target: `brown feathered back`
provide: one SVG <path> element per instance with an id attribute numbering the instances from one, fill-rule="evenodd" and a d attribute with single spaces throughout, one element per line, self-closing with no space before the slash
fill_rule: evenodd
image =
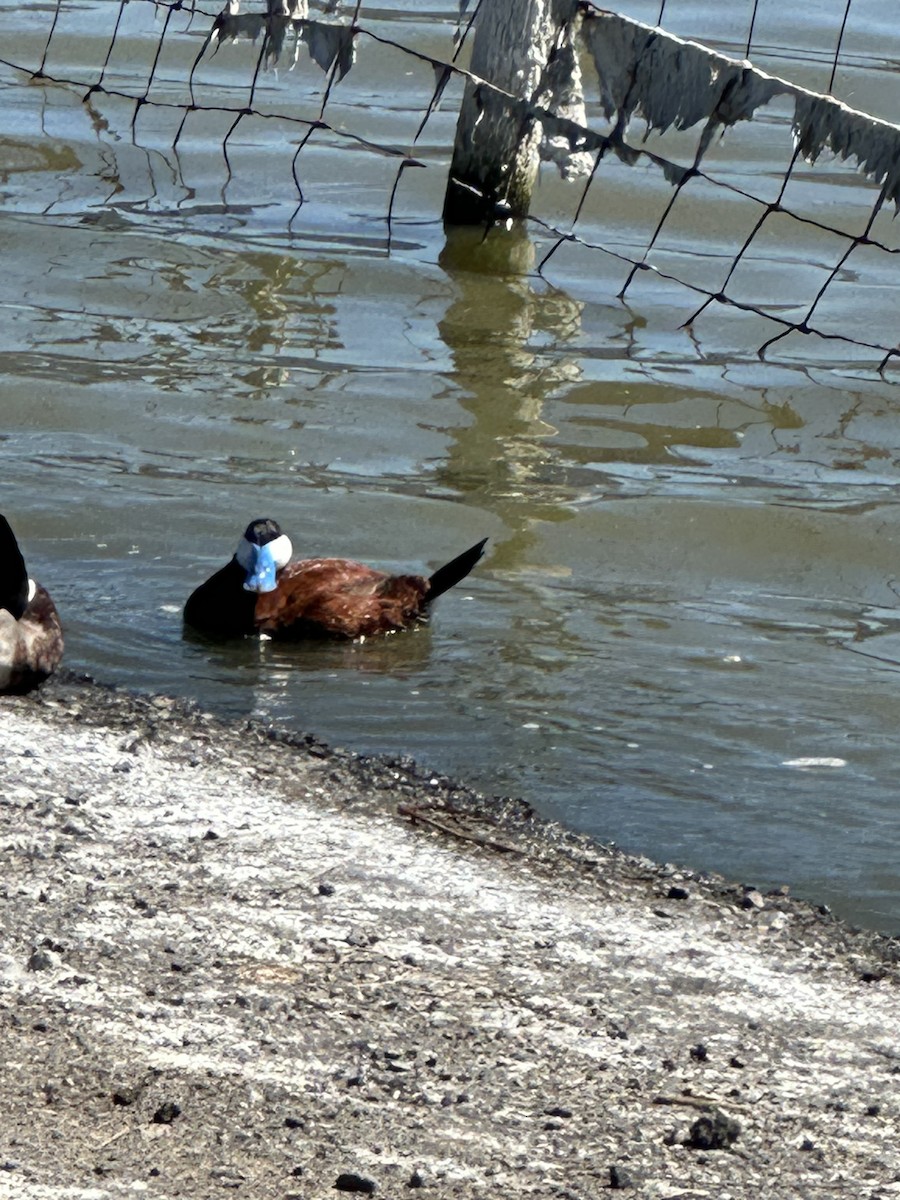
<path id="1" fill-rule="evenodd" d="M 293 561 L 278 574 L 278 588 L 271 592 L 260 594 L 256 602 L 255 623 L 260 632 L 273 636 L 302 637 L 314 634 L 349 637 L 369 636 L 407 628 L 423 615 L 423 605 L 428 592 L 428 581 L 418 576 L 391 576 L 384 572 L 350 560 L 330 558 Z"/>

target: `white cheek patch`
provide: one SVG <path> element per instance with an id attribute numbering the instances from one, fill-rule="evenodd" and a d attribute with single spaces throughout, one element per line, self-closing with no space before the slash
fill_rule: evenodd
<path id="1" fill-rule="evenodd" d="M 281 569 L 290 562 L 293 550 L 292 543 L 286 535 L 282 534 L 267 544 L 267 548 L 271 554 L 277 569 Z M 242 536 L 236 551 L 236 557 L 239 564 L 247 571 L 254 569 L 257 554 L 259 547 L 249 542 L 246 538 Z"/>
<path id="2" fill-rule="evenodd" d="M 28 603 L 31 603 L 36 594 L 37 588 L 35 581 L 30 578 L 28 580 Z"/>
<path id="3" fill-rule="evenodd" d="M 291 540 L 284 533 L 278 537 L 268 544 L 277 568 L 282 569 L 290 562 L 293 550 Z"/>

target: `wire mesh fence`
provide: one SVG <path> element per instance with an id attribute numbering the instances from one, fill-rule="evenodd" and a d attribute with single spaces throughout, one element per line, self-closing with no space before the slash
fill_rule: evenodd
<path id="1" fill-rule="evenodd" d="M 786 360 L 852 364 L 884 370 L 900 353 L 892 301 L 899 249 L 894 219 L 900 187 L 900 127 L 839 102 L 832 93 L 844 87 L 880 103 L 886 71 L 853 41 L 854 0 L 836 0 L 834 13 L 797 30 L 798 50 L 768 44 L 760 2 L 731 6 L 714 34 L 717 50 L 665 31 L 682 20 L 675 0 L 630 4 L 627 17 L 584 4 L 576 8 L 578 67 L 531 96 L 503 96 L 516 121 L 542 125 L 547 161 L 529 215 L 537 276 L 570 292 L 616 298 L 693 337 L 698 354 L 715 355 L 737 345 Z M 423 228 L 438 225 L 462 91 L 467 82 L 492 90 L 467 69 L 479 6 L 423 15 L 413 3 L 390 10 L 307 10 L 305 0 L 215 8 L 161 0 L 100 0 L 87 8 L 59 0 L 51 10 L 32 3 L 5 11 L 16 31 L 2 57 L 6 85 L 17 90 L 24 135 L 93 147 L 62 185 L 49 178 L 17 202 L 62 213 L 93 204 L 134 212 L 172 211 L 225 228 L 356 242 L 379 252 L 418 252 Z"/>

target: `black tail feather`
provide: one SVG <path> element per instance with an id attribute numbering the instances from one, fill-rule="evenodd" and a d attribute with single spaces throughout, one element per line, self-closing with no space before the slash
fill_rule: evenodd
<path id="1" fill-rule="evenodd" d="M 429 578 L 429 591 L 427 597 L 429 603 L 464 579 L 483 555 L 485 545 L 488 539 L 484 538 L 478 543 L 435 571 Z"/>

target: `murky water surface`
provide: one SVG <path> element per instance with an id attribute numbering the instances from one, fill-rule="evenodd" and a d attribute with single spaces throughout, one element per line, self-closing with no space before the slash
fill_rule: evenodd
<path id="1" fill-rule="evenodd" d="M 693 337 L 678 328 L 690 299 L 649 283 L 620 305 L 607 259 L 583 248 L 559 253 L 551 286 L 534 276 L 476 270 L 471 245 L 445 242 L 439 216 L 456 101 L 452 90 L 414 149 L 427 168 L 403 173 L 389 253 L 385 217 L 397 163 L 323 136 L 300 153 L 305 204 L 298 214 L 290 161 L 302 130 L 290 122 L 239 125 L 224 166 L 221 141 L 230 121 L 197 109 L 172 155 L 180 110 L 150 105 L 136 113 L 127 101 L 33 83 L 3 67 L 0 127 L 0 305 L 0 502 L 66 617 L 69 665 L 108 681 L 191 696 L 217 711 L 262 716 L 363 751 L 405 752 L 492 791 L 519 794 L 571 825 L 657 858 L 721 871 L 758 886 L 784 883 L 870 926 L 900 931 L 896 771 L 900 702 L 900 589 L 897 390 L 839 345 L 791 344 L 778 362 L 757 361 L 752 318 L 714 317 Z M 341 553 L 399 569 L 429 569 L 488 534 L 491 554 L 467 583 L 442 599 L 430 628 L 367 645 L 210 645 L 184 636 L 179 611 L 190 589 L 229 556 L 246 521 L 275 515 L 303 554 Z M 434 82 L 430 68 L 370 43 L 325 110 L 332 124 L 408 149 Z M 754 41 L 761 66 L 824 88 L 844 4 L 821 1 L 789 15 L 762 4 Z M 894 119 L 899 109 L 896 26 L 888 3 L 860 5 L 834 89 L 845 99 Z M 97 79 L 118 5 L 65 6 L 45 69 L 60 78 Z M 666 189 L 621 167 L 592 218 L 634 245 Z M 451 14 L 410 3 L 376 10 L 363 25 L 436 57 L 448 54 Z M 137 2 L 126 6 L 105 81 L 111 88 L 147 76 L 162 25 Z M 732 16 L 742 5 L 668 4 L 671 29 L 744 54 L 748 22 Z M 167 37 L 151 96 L 178 98 L 209 24 L 180 13 Z M 306 62 L 261 76 L 260 97 L 275 110 L 316 117 L 324 76 Z M 196 70 L 198 102 L 228 103 L 255 60 L 252 47 L 225 47 Z M 781 176 L 771 129 L 756 121 L 716 152 L 724 170 Z M 32 3 L 1 10 L 16 64 L 39 63 L 53 10 Z M 801 243 L 788 270 L 781 250 L 755 263 L 754 287 L 785 297 L 805 269 L 817 269 L 817 246 Z M 713 259 L 739 244 L 748 216 L 736 206 L 694 214 Z M 871 194 L 844 176 L 809 183 L 811 200 L 833 219 L 871 203 Z M 549 220 L 574 204 L 572 189 L 547 174 L 539 205 Z M 886 305 L 866 293 L 840 316 L 863 330 Z M 523 261 L 538 261 L 552 240 L 517 247 Z M 655 22 L 659 3 L 625 9 Z"/>

